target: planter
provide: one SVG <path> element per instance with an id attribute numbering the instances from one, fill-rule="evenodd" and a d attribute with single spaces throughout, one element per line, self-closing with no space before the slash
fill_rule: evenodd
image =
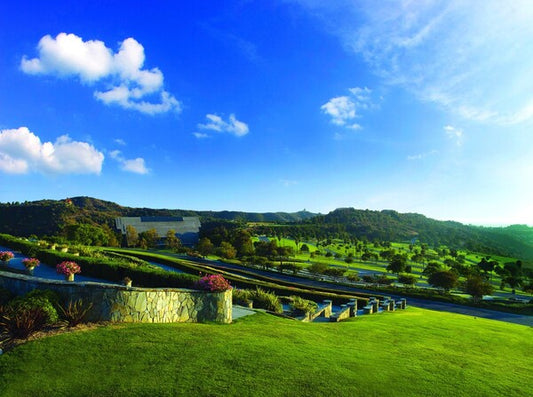
<path id="1" fill-rule="evenodd" d="M 26 269 L 29 275 L 33 275 L 35 267 L 36 266 L 29 266 L 31 267 L 27 267 Z"/>
<path id="2" fill-rule="evenodd" d="M 74 276 L 76 276 L 72 273 L 73 274 L 69 274 L 65 275 L 65 280 L 70 282 L 74 281 Z"/>

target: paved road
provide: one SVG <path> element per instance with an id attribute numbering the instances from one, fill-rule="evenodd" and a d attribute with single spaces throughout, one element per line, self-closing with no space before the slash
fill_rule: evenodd
<path id="1" fill-rule="evenodd" d="M 477 317 L 490 319 L 525 325 L 533 328 L 533 316 L 520 315 L 516 314 L 466 306 L 443 302 L 424 300 L 408 297 L 407 298 L 408 304 L 413 306 L 436 311 L 443 311 L 467 315 Z"/>
<path id="2" fill-rule="evenodd" d="M 207 260 L 197 261 L 223 270 L 232 271 L 244 271 L 255 274 L 260 277 L 264 276 L 281 281 L 301 284 L 304 286 L 314 288 L 320 287 L 347 293 L 360 293 L 391 296 L 396 299 L 406 297 L 408 305 L 436 311 L 443 311 L 496 320 L 519 324 L 533 327 L 533 316 L 520 315 L 473 307 L 459 305 L 451 303 L 419 299 L 399 294 L 395 295 L 369 290 L 310 279 L 284 274 L 220 262 Z"/>

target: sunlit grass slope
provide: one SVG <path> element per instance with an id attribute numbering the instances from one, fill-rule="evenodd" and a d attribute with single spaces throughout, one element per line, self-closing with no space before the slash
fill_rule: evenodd
<path id="1" fill-rule="evenodd" d="M 28 343 L 0 356 L 0 396 L 88 396 L 137 395 L 275 396 L 526 396 L 533 388 L 532 373 L 533 331 L 529 327 L 457 315 L 409 308 L 405 311 L 364 317 L 341 323 L 302 323 L 259 314 L 244 318 L 230 325 L 198 324 L 115 325 L 88 331 L 57 335 Z"/>

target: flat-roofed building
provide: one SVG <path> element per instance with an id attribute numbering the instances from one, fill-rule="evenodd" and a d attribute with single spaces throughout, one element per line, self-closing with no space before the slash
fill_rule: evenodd
<path id="1" fill-rule="evenodd" d="M 152 229 L 156 230 L 160 238 L 164 238 L 169 230 L 174 230 L 177 237 L 181 240 L 184 245 L 193 245 L 197 244 L 199 237 L 199 231 L 201 224 L 198 217 L 179 217 L 157 216 L 146 216 L 142 217 L 122 217 L 116 218 L 116 227 L 124 236 L 126 233 L 126 228 L 129 224 L 134 227 L 138 233 L 141 233 Z"/>

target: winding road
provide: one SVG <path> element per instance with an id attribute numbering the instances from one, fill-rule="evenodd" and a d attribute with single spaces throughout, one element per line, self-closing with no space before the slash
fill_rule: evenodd
<path id="1" fill-rule="evenodd" d="M 376 291 L 369 290 L 302 277 L 236 265 L 217 261 L 205 260 L 195 260 L 195 262 L 205 264 L 218 269 L 239 274 L 244 271 L 245 272 L 255 274 L 258 278 L 265 277 L 285 282 L 296 283 L 308 287 L 315 288 L 320 287 L 338 291 L 341 293 L 360 293 L 391 296 L 395 299 L 406 298 L 409 305 L 435 311 L 442 311 L 507 322 L 533 327 L 533 316 L 522 315 L 497 311 L 486 309 L 460 305 L 446 302 L 427 300 L 405 296 L 399 294 L 393 295 Z"/>

